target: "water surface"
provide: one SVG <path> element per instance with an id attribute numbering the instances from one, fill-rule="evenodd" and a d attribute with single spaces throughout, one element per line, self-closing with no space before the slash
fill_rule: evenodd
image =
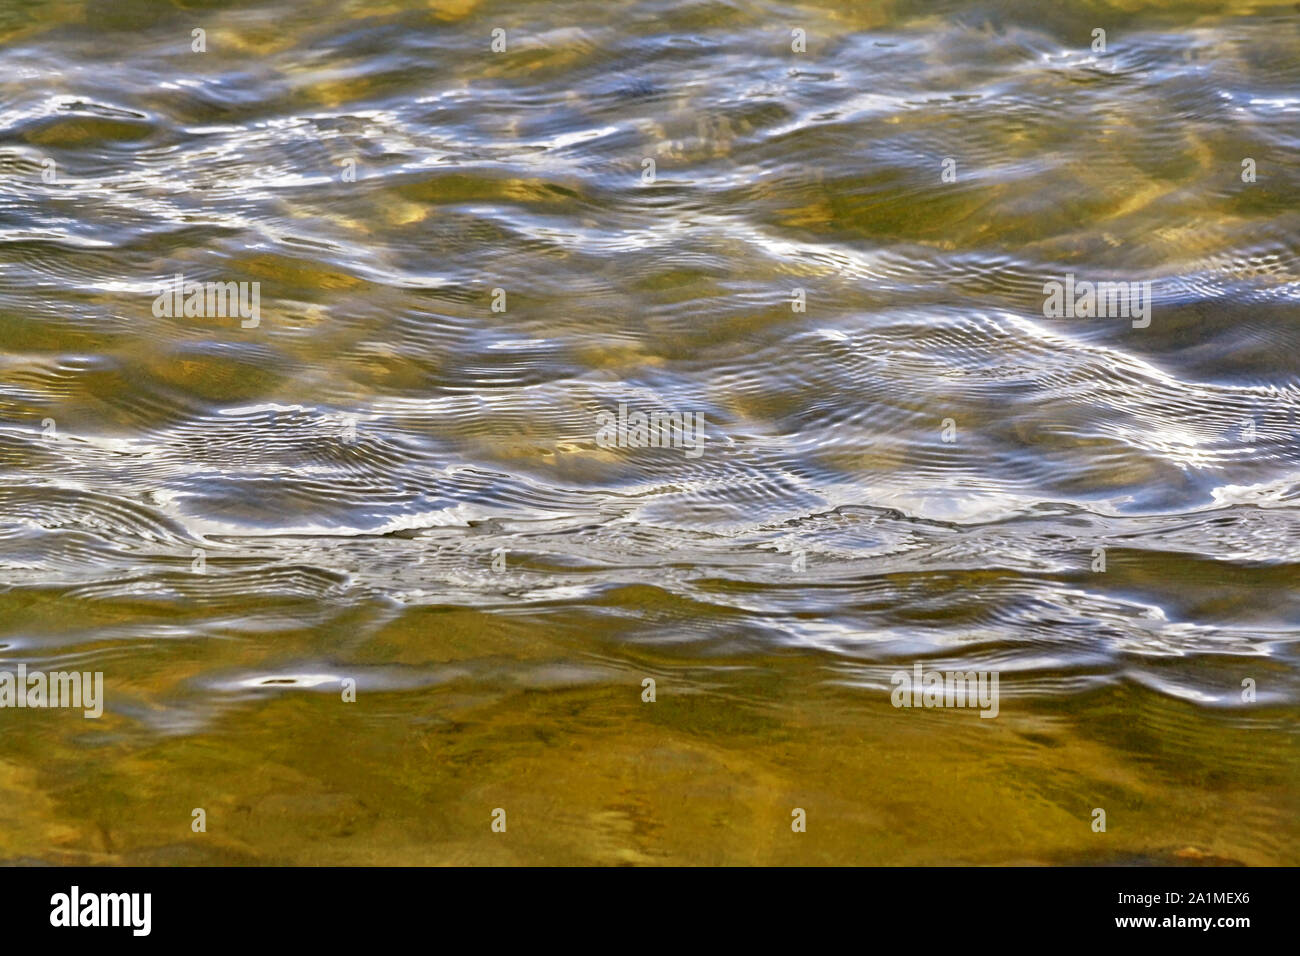
<path id="1" fill-rule="evenodd" d="M 105 714 L 0 709 L 0 858 L 13 862 L 359 864 L 1300 863 L 1300 593 L 1296 549 L 1300 518 L 1300 12 L 1292 2 L 692 2 L 0 1 L 0 668 L 103 671 Z M 893 708 L 891 674 L 914 666 L 999 672 L 1000 712 Z M 1066 277 L 1152 283 L 1152 321 L 1044 318 L 1043 283 Z M 260 320 L 154 315 L 154 284 L 180 272 L 190 281 L 260 282 Z M 601 447 L 597 415 L 619 407 L 703 415 L 704 449 Z"/>

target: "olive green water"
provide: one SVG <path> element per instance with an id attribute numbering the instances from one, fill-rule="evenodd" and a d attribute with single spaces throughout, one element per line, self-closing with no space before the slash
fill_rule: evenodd
<path id="1" fill-rule="evenodd" d="M 0 709 L 0 859 L 13 863 L 198 864 L 1294 864 L 1300 861 L 1300 419 L 1300 11 L 1294 3 L 884 2 L 208 2 L 0 2 L 0 670 L 103 672 L 104 716 L 67 709 Z M 1151 320 L 1045 317 L 1044 284 L 1065 278 L 1152 283 Z M 892 674 L 924 668 L 998 673 L 999 711 L 892 706 Z M 703 415 L 703 448 L 603 447 L 599 414 L 619 408 Z M 189 282 L 260 282 L 260 317 L 156 314 L 154 285 L 181 272 Z"/>

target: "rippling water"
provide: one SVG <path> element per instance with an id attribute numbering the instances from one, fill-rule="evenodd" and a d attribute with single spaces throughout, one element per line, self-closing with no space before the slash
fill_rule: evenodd
<path id="1" fill-rule="evenodd" d="M 1292 2 L 683 2 L 6 0 L 0 4 L 0 668 L 103 671 L 107 701 L 99 721 L 65 710 L 0 710 L 0 856 L 10 861 L 137 863 L 1299 863 L 1300 449 L 1300 13 Z M 891 675 L 915 666 L 999 673 L 1000 713 L 892 707 Z M 1044 317 L 1044 282 L 1065 278 L 1152 283 L 1151 321 Z M 155 285 L 179 273 L 189 282 L 259 282 L 260 319 L 155 315 Z M 702 449 L 606 447 L 598 423 L 617 408 L 702 415 Z M 807 810 L 807 833 L 790 832 L 793 807 Z"/>

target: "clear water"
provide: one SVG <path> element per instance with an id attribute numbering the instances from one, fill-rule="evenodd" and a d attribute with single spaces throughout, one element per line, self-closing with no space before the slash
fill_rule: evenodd
<path id="1" fill-rule="evenodd" d="M 1300 863 L 1300 573 L 1300 9 L 1293 3 L 888 2 L 207 2 L 0 2 L 0 669 L 103 671 L 107 703 L 98 721 L 69 710 L 0 709 L 0 860 L 71 863 Z M 892 707 L 890 675 L 914 666 L 999 673 L 1000 713 Z M 1152 283 L 1151 321 L 1044 317 L 1044 282 L 1065 278 Z M 154 315 L 155 284 L 180 272 L 190 281 L 260 282 L 260 319 Z M 602 447 L 598 415 L 618 408 L 703 415 L 703 449 Z"/>

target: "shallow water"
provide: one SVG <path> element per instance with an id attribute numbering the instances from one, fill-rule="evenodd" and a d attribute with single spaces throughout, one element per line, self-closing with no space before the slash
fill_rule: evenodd
<path id="1" fill-rule="evenodd" d="M 0 709 L 0 859 L 68 863 L 1300 863 L 1300 581 L 1295 553 L 1300 516 L 1300 11 L 1294 3 L 760 2 L 24 2 L 0 1 L 0 669 L 103 671 L 105 712 Z M 1000 712 L 892 707 L 893 673 L 923 668 L 997 672 Z M 1152 283 L 1151 321 L 1044 317 L 1044 282 L 1065 278 Z M 189 281 L 260 282 L 260 319 L 155 315 L 155 284 L 181 272 Z M 701 449 L 602 447 L 599 415 L 619 407 L 703 415 Z"/>

